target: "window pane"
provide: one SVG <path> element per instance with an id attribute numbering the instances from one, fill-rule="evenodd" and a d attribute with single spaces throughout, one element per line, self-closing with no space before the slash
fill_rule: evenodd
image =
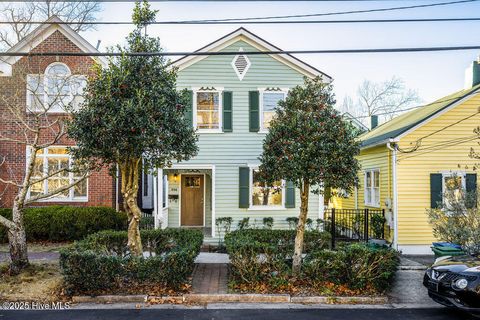
<path id="1" fill-rule="evenodd" d="M 82 181 L 74 186 L 74 197 L 86 197 L 87 195 L 87 181 L 86 179 Z"/>
<path id="2" fill-rule="evenodd" d="M 67 157 L 58 157 L 54 158 L 48 158 L 48 174 L 52 174 L 56 171 L 69 168 L 69 158 Z M 67 177 L 70 175 L 69 174 L 68 170 L 65 170 L 54 176 L 59 177 Z"/>
<path id="3" fill-rule="evenodd" d="M 264 182 L 261 182 L 259 178 L 259 174 L 258 170 L 253 170 L 252 202 L 254 206 L 282 206 L 282 185 L 281 181 L 275 181 L 271 186 L 267 186 Z"/>
<path id="4" fill-rule="evenodd" d="M 70 182 L 69 178 L 58 178 L 54 177 L 48 179 L 48 193 L 53 192 L 63 187 L 67 186 Z M 56 195 L 55 194 L 55 198 L 60 197 L 69 197 L 69 191 L 68 189 Z"/>
<path id="5" fill-rule="evenodd" d="M 277 106 L 279 101 L 284 99 L 284 93 L 274 92 L 264 92 L 263 95 L 263 102 L 262 100 L 263 108 L 263 128 L 267 128 L 270 126 L 270 122 L 274 115 L 275 115 L 275 111 L 274 111 Z"/>
<path id="6" fill-rule="evenodd" d="M 44 86 L 43 84 L 44 80 L 42 75 L 27 75 L 27 87 L 28 99 L 29 99 L 28 103 L 30 106 L 31 110 L 41 110 L 44 105 Z"/>
<path id="7" fill-rule="evenodd" d="M 371 182 L 372 182 L 371 173 L 372 172 L 368 171 L 366 173 L 366 188 L 369 189 L 370 189 L 372 185 Z"/>
<path id="8" fill-rule="evenodd" d="M 200 129 L 216 129 L 220 128 L 219 121 L 219 92 L 197 92 L 197 127 Z"/>
<path id="9" fill-rule="evenodd" d="M 45 159 L 41 157 L 35 159 L 32 176 L 36 178 L 39 178 L 43 176 L 44 164 L 43 166 L 44 160 Z"/>
<path id="10" fill-rule="evenodd" d="M 374 182 L 373 186 L 375 187 L 379 187 L 379 171 L 374 171 Z"/>
<path id="11" fill-rule="evenodd" d="M 59 147 L 52 147 L 48 149 L 48 154 L 68 154 L 68 149 L 63 147 L 57 148 Z"/>
<path id="12" fill-rule="evenodd" d="M 446 201 L 447 205 L 450 205 L 450 200 L 457 202 L 462 200 L 462 177 L 460 176 L 450 176 L 448 177 L 444 177 L 445 192 L 447 193 L 445 201 Z"/>
<path id="13" fill-rule="evenodd" d="M 30 196 L 36 196 L 44 193 L 44 183 L 43 181 L 38 183 L 33 184 L 30 188 Z"/>

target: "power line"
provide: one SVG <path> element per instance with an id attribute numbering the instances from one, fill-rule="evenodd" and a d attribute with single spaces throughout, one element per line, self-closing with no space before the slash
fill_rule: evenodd
<path id="1" fill-rule="evenodd" d="M 476 2 L 479 0 L 464 0 L 462 1 L 455 1 L 436 3 L 417 5 L 395 7 L 381 8 L 358 10 L 342 11 L 322 13 L 306 14 L 270 16 L 264 17 L 255 17 L 239 18 L 217 19 L 211 19 L 206 21 L 227 21 L 240 20 L 244 21 L 253 20 L 276 19 L 293 18 L 318 17 L 321 16 L 344 15 L 349 14 L 365 13 L 380 12 L 411 9 L 420 8 L 451 5 L 466 3 Z"/>
<path id="2" fill-rule="evenodd" d="M 459 120 L 455 122 L 441 128 L 433 132 L 422 137 L 418 139 L 417 140 L 417 141 L 422 140 L 433 135 L 445 130 L 466 120 L 467 120 L 479 114 L 480 112 L 480 111 L 478 111 L 473 114 Z"/>
<path id="3" fill-rule="evenodd" d="M 398 161 L 403 160 L 414 157 L 427 154 L 444 149 L 449 147 L 458 145 L 475 140 L 480 138 L 478 136 L 460 141 L 456 141 L 440 145 L 439 144 L 437 148 L 433 148 L 427 151 L 423 152 L 416 153 L 412 155 L 401 157 L 398 158 Z"/>
<path id="4" fill-rule="evenodd" d="M 463 0 L 459 1 L 454 1 L 417 5 L 393 7 L 358 10 L 341 11 L 321 13 L 270 16 L 235 18 L 217 19 L 206 19 L 171 21 L 163 21 L 153 22 L 150 24 L 269 24 L 292 23 L 364 23 L 379 22 L 383 23 L 394 22 L 435 22 L 458 21 L 476 21 L 480 18 L 458 18 L 436 19 L 400 19 L 388 20 L 384 19 L 370 20 L 336 20 L 338 21 L 318 20 L 274 21 L 252 21 L 256 20 L 285 19 L 294 18 L 300 18 L 342 15 L 392 11 L 431 7 L 470 3 L 480 1 L 478 0 Z M 54 22 L 42 21 L 20 21 L 16 22 L 0 21 L 0 24 L 33 24 L 37 25 L 48 24 L 78 24 L 101 25 L 128 25 L 133 23 L 129 21 L 83 21 L 79 22 L 71 21 Z"/>
<path id="5" fill-rule="evenodd" d="M 384 48 L 344 49 L 304 50 L 291 50 L 245 51 L 240 53 L 246 55 L 271 55 L 294 54 L 349 54 L 372 53 L 404 53 L 427 52 L 457 51 L 470 50 L 476 50 L 480 49 L 480 45 L 474 46 L 456 46 L 434 47 L 417 47 L 395 48 Z M 236 51 L 207 52 L 203 51 L 196 51 L 194 52 L 113 52 L 0 52 L 0 56 L 6 57 L 19 56 L 28 56 L 32 57 L 37 56 L 89 56 L 94 57 L 109 56 L 113 57 L 124 56 L 144 56 L 148 57 L 159 56 L 233 56 L 240 54 Z"/>
<path id="6" fill-rule="evenodd" d="M 469 17 L 465 18 L 429 18 L 407 19 L 361 19 L 339 20 L 311 20 L 263 21 L 211 21 L 207 20 L 187 21 L 160 21 L 149 23 L 152 25 L 241 25 L 270 24 L 355 24 L 378 23 L 412 23 L 435 22 L 471 22 L 480 21 L 480 17 Z M 76 22 L 68 22 L 60 21 L 56 22 L 40 21 L 18 22 L 14 22 L 0 21 L 0 25 L 20 24 L 51 25 L 49 24 L 68 25 L 74 24 L 93 25 L 129 25 L 133 24 L 132 22 L 120 21 L 106 21 Z"/>

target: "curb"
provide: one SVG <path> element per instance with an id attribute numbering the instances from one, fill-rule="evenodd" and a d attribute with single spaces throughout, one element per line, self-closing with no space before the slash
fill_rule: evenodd
<path id="1" fill-rule="evenodd" d="M 291 296 L 288 294 L 194 294 L 185 294 L 182 296 L 159 296 L 137 295 L 112 295 L 90 296 L 75 296 L 71 298 L 74 303 L 94 303 L 98 304 L 121 303 L 138 303 L 167 304 L 180 304 L 184 303 L 197 304 L 220 303 L 286 303 L 309 304 L 384 304 L 388 304 L 388 297 L 384 296 L 376 296 L 372 297 L 362 296 L 347 297 L 341 296 Z"/>
<path id="2" fill-rule="evenodd" d="M 427 267 L 422 265 L 420 266 L 410 266 L 404 265 L 406 266 L 399 266 L 398 270 L 401 271 L 424 271 L 428 269 Z"/>

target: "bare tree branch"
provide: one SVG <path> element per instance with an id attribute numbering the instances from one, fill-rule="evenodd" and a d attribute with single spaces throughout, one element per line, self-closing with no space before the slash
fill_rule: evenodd
<path id="1" fill-rule="evenodd" d="M 84 23 L 97 20 L 97 14 L 102 10 L 100 1 L 54 1 L 46 0 L 44 1 L 38 1 L 14 4 L 7 4 L 0 6 L 0 19 L 11 23 L 5 30 L 0 30 L 0 47 L 7 49 L 11 47 L 24 38 L 33 30 L 34 26 L 30 24 L 24 23 L 36 20 L 43 21 L 54 15 L 67 22 L 79 22 L 71 27 L 77 32 L 84 31 L 95 28 L 96 26 Z"/>

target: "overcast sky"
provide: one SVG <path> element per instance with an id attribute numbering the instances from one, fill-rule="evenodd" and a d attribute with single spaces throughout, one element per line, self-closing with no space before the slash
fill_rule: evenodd
<path id="1" fill-rule="evenodd" d="M 297 56 L 333 77 L 338 102 L 342 102 L 344 95 L 354 95 L 359 84 L 364 80 L 381 81 L 397 76 L 403 79 L 409 88 L 416 89 L 424 102 L 428 102 L 463 88 L 465 68 L 477 57 L 480 52 L 473 50 L 453 52 L 363 54 L 321 54 Z M 323 25 L 319 24 L 287 25 L 243 25 L 249 30 L 284 50 L 409 47 L 475 45 L 480 45 L 480 21 L 474 22 L 370 24 L 337 24 Z M 212 19 L 278 15 L 305 14 L 422 4 L 444 2 L 448 0 L 412 1 L 403 1 L 280 2 L 152 2 L 152 8 L 160 10 L 156 21 L 169 20 Z M 232 31 L 242 25 L 159 25 L 149 27 L 149 34 L 159 36 L 166 51 L 192 51 Z M 413 18 L 480 17 L 480 2 L 437 7 L 365 14 L 355 14 L 336 16 L 329 19 Z M 94 46 L 98 39 L 102 41 L 101 50 L 108 46 L 122 42 L 133 26 L 98 26 L 96 30 L 90 31 L 83 34 Z M 103 2 L 99 19 L 105 21 L 130 21 L 133 3 L 118 2 Z"/>

